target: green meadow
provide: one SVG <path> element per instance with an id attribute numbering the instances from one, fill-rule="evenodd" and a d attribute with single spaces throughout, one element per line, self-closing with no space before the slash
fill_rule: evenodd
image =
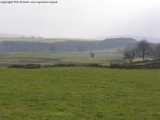
<path id="1" fill-rule="evenodd" d="M 80 67 L 62 67 L 57 68 L 33 69 L 22 69 L 0 68 L 0 120 L 159 120 L 160 118 L 160 70 L 149 70 L 145 69 L 139 70 L 122 70 L 102 68 Z"/>

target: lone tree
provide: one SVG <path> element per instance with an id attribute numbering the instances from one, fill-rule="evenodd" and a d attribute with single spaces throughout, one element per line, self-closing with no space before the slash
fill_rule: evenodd
<path id="1" fill-rule="evenodd" d="M 134 46 L 128 45 L 130 46 L 127 46 L 124 50 L 124 54 L 123 52 L 124 56 L 124 60 L 125 59 L 129 60 L 130 65 L 131 64 L 136 55 L 136 50 Z"/>
<path id="2" fill-rule="evenodd" d="M 89 54 L 91 55 L 90 56 L 93 58 L 95 55 L 93 52 Z"/>
<path id="3" fill-rule="evenodd" d="M 148 40 L 142 40 L 138 42 L 137 47 L 137 54 L 138 56 L 143 58 L 143 62 L 144 62 L 145 56 L 149 54 L 150 52 L 150 46 L 148 42 L 146 41 Z"/>

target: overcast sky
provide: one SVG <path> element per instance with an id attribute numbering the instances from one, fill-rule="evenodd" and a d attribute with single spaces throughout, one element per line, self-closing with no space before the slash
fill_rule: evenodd
<path id="1" fill-rule="evenodd" d="M 40 4 L 34 3 L 24 3 L 4 4 L 0 3 L 0 33 L 8 33 L 24 35 L 29 35 L 47 37 L 52 37 L 85 38 L 94 38 L 107 36 L 120 35 L 136 35 L 160 38 L 160 0 L 56 0 L 59 2 L 55 4 L 47 3 Z M 0 0 L 1 1 L 5 0 Z"/>

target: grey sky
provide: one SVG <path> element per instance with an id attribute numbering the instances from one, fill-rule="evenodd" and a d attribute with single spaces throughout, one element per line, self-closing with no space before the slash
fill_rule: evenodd
<path id="1" fill-rule="evenodd" d="M 30 35 L 48 37 L 59 37 L 93 38 L 106 36 L 121 35 L 134 35 L 147 36 L 151 37 L 160 38 L 160 0 L 56 0 L 59 2 L 56 4 L 47 4 L 45 3 L 40 5 L 36 3 L 30 4 L 21 3 L 8 4 L 4 4 L 0 3 L 0 33 L 10 33 L 15 34 Z"/>

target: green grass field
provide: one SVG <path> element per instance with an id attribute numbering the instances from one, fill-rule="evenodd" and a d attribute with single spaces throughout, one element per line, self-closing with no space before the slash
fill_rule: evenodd
<path id="1" fill-rule="evenodd" d="M 18 69 L 0 68 L 0 120 L 160 120 L 160 74 L 160 70 L 122 70 L 102 68 L 74 67 L 68 68 L 32 69 Z"/>

